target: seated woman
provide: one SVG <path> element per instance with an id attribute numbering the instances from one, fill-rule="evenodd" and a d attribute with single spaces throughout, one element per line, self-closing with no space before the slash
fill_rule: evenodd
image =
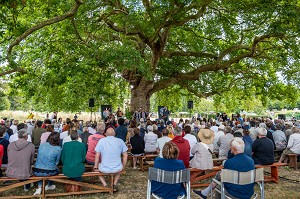
<path id="1" fill-rule="evenodd" d="M 132 147 L 131 151 L 133 158 L 133 168 L 136 169 L 137 157 L 138 156 L 140 156 L 144 154 L 145 143 L 143 138 L 139 136 L 140 129 L 136 128 L 134 130 L 134 136 L 130 138 L 130 143 Z"/>
<path id="2" fill-rule="evenodd" d="M 68 177 L 69 179 L 77 181 L 81 181 L 81 177 L 82 175 L 85 171 L 85 167 L 84 165 L 86 153 L 86 148 L 84 144 L 78 141 L 79 137 L 77 130 L 71 130 L 70 135 L 71 141 L 64 144 L 63 147 L 61 155 L 61 160 L 63 165 L 63 169 L 62 170 L 64 175 Z"/>
<path id="3" fill-rule="evenodd" d="M 201 142 L 199 142 L 196 144 L 194 146 L 191 150 L 191 154 L 195 157 L 190 161 L 190 167 L 199 169 L 203 170 L 212 169 L 213 167 L 213 162 L 212 157 L 213 149 L 214 133 L 212 130 L 208 129 L 200 129 L 198 136 Z"/>
<path id="4" fill-rule="evenodd" d="M 146 133 L 144 137 L 145 145 L 145 150 L 144 148 L 146 155 L 147 153 L 150 154 L 155 154 L 157 153 L 156 146 L 158 137 L 157 135 L 153 133 L 153 128 L 151 125 L 147 127 L 148 133 Z"/>
<path id="5" fill-rule="evenodd" d="M 33 169 L 33 172 L 35 176 L 51 176 L 56 175 L 59 173 L 59 169 L 57 167 L 58 164 L 60 159 L 61 153 L 61 147 L 59 146 L 60 140 L 60 136 L 58 132 L 52 132 L 49 136 L 46 143 L 41 144 L 38 151 L 37 158 L 36 162 Z M 38 190 L 37 188 L 34 194 L 35 195 L 40 195 L 42 191 L 42 181 L 38 181 Z M 57 187 L 49 180 L 47 186 L 46 184 L 45 190 L 53 190 Z"/>
<path id="6" fill-rule="evenodd" d="M 162 152 L 163 158 L 157 157 L 154 162 L 154 168 L 156 168 L 168 171 L 177 171 L 185 169 L 185 166 L 182 160 L 177 160 L 179 154 L 179 150 L 176 144 L 175 144 L 171 142 L 167 142 L 164 146 Z M 154 181 L 152 181 L 151 185 L 151 192 L 156 195 L 165 199 L 175 199 L 179 196 L 186 195 L 186 192 L 183 183 L 173 184 L 166 184 Z"/>

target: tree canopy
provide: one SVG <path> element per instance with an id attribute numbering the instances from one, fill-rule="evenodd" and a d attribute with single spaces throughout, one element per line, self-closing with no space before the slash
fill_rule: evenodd
<path id="1" fill-rule="evenodd" d="M 176 0 L 169 1 L 145 0 L 107 0 L 103 1 L 87 0 L 68 0 L 64 1 L 54 0 L 41 1 L 33 0 L 11 0 L 1 3 L 0 14 L 0 45 L 2 54 L 1 61 L 3 66 L 0 75 L 10 74 L 12 93 L 20 92 L 26 100 L 30 99 L 34 105 L 39 104 L 53 109 L 68 110 L 81 109 L 87 106 L 88 98 L 96 98 L 99 104 L 106 103 L 121 104 L 124 98 L 129 98 L 128 89 L 131 95 L 131 112 L 140 107 L 150 110 L 150 98 L 154 93 L 164 92 L 158 95 L 173 95 L 180 97 L 178 90 L 183 89 L 192 95 L 200 97 L 218 96 L 242 99 L 246 97 L 256 97 L 264 103 L 269 99 L 287 99 L 292 102 L 297 100 L 299 81 L 299 34 L 300 30 L 299 5 L 297 0 L 282 1 L 268 0 Z"/>

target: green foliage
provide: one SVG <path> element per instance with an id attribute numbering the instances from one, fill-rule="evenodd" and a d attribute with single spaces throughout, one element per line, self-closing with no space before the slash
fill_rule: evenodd
<path id="1" fill-rule="evenodd" d="M 75 16 L 36 30 L 14 47 L 11 56 L 7 59 L 8 47 L 30 28 L 70 11 L 76 1 L 70 0 L 65 1 L 53 0 L 42 1 L 30 0 L 8 0 L 0 6 L 0 51 L 3 55 L 0 60 L 3 71 L 22 69 L 23 73 L 10 75 L 10 98 L 19 99 L 12 103 L 12 108 L 22 107 L 39 110 L 55 110 L 76 111 L 88 109 L 87 104 L 89 98 L 95 98 L 97 106 L 104 104 L 111 104 L 115 107 L 123 103 L 124 99 L 129 99 L 129 88 L 141 86 L 141 77 L 145 77 L 150 85 L 143 95 L 151 100 L 151 109 L 156 110 L 157 105 L 167 105 L 172 110 L 187 111 L 186 105 L 188 100 L 193 100 L 195 105 L 194 111 L 203 112 L 213 110 L 212 101 L 199 99 L 212 96 L 215 109 L 233 113 L 242 109 L 249 111 L 258 111 L 275 99 L 294 106 L 298 99 L 300 82 L 299 65 L 299 35 L 300 29 L 299 2 L 295 0 L 286 1 L 238 0 L 206 1 L 195 0 L 181 1 L 104 1 L 86 0 L 79 8 Z M 129 72 L 127 77 L 124 71 Z"/>

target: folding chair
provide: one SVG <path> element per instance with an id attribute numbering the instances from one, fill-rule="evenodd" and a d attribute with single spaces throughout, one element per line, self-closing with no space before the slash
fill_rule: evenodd
<path id="1" fill-rule="evenodd" d="M 185 198 L 190 199 L 190 171 L 189 169 L 185 169 L 177 171 L 167 171 L 151 167 L 149 167 L 148 174 L 148 178 L 147 195 L 147 199 L 151 199 L 151 195 L 157 199 L 162 199 L 151 192 L 151 181 L 155 181 L 163 183 L 170 184 L 185 183 L 186 192 L 186 196 L 179 197 L 181 198 L 179 199 Z"/>
<path id="2" fill-rule="evenodd" d="M 216 188 L 215 191 L 219 192 L 221 195 L 221 199 L 230 198 L 229 196 L 226 196 L 225 192 L 224 183 L 230 183 L 239 185 L 243 185 L 250 184 L 255 182 L 259 185 L 260 189 L 260 191 L 261 199 L 264 199 L 264 173 L 263 168 L 259 168 L 246 172 L 240 172 L 232 170 L 226 169 L 222 169 L 221 172 L 221 181 L 215 180 L 217 179 L 212 179 L 212 183 L 213 182 L 217 183 L 220 187 L 220 189 Z M 254 193 L 254 194 L 254 199 L 256 199 L 258 194 Z M 212 195 L 213 190 L 211 190 L 211 199 L 213 194 Z"/>

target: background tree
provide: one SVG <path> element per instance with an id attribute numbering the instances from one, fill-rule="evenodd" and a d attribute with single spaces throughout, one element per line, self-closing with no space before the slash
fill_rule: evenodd
<path id="1" fill-rule="evenodd" d="M 285 1 L 222 0 L 154 1 L 121 1 L 115 0 L 97 1 L 93 0 L 79 1 L 65 1 L 49 0 L 49 2 L 15 0 L 15 5 L 5 4 L 1 13 L 6 16 L 1 22 L 4 26 L 2 50 L 7 55 L 5 60 L 9 62 L 2 74 L 18 71 L 24 72 L 13 77 L 14 88 L 22 88 L 27 97 L 32 97 L 36 100 L 43 100 L 52 107 L 63 107 L 70 109 L 86 100 L 92 95 L 99 99 L 103 98 L 123 100 L 114 96 L 127 95 L 122 92 L 131 86 L 131 112 L 140 107 L 150 110 L 150 97 L 155 93 L 171 87 L 184 89 L 199 97 L 206 97 L 234 90 L 238 90 L 242 96 L 247 96 L 250 91 L 264 102 L 269 98 L 287 98 L 291 101 L 295 101 L 299 83 L 299 5 L 297 0 Z"/>

